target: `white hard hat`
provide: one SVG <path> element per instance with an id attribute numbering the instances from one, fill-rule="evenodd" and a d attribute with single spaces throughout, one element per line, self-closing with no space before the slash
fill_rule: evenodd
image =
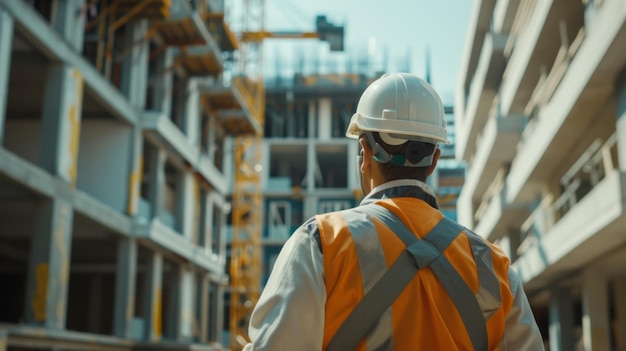
<path id="1" fill-rule="evenodd" d="M 391 145 L 399 145 L 409 140 L 415 140 L 435 143 L 440 142 L 448 143 L 443 104 L 439 96 L 436 92 L 427 82 L 415 75 L 406 73 L 395 73 L 384 75 L 369 85 L 360 98 L 356 112 L 352 117 L 346 133 L 347 137 L 357 139 L 365 132 L 378 132 L 382 140 Z"/>

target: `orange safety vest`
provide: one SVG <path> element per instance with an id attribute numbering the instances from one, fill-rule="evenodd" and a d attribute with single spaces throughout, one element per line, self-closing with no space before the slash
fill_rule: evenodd
<path id="1" fill-rule="evenodd" d="M 395 261 L 405 249 L 405 245 L 386 225 L 352 209 L 316 216 L 324 260 L 326 292 L 327 296 L 323 345 L 324 350 L 344 321 L 371 287 Z M 420 270 L 377 323 L 376 327 L 361 342 L 356 350 L 370 350 L 379 347 L 393 345 L 395 349 L 419 348 L 429 350 L 472 350 L 472 343 L 459 312 L 448 294 L 431 269 L 427 267 Z M 495 349 L 504 335 L 505 320 L 512 306 L 514 297 L 509 288 L 509 259 L 498 247 L 483 240 L 470 240 L 468 232 L 463 231 L 442 253 L 457 271 L 475 295 L 481 287 L 474 251 L 487 248 L 491 254 L 490 271 L 499 283 L 500 304 L 493 311 L 483 311 L 486 323 L 489 350 Z M 391 199 L 379 200 L 375 202 L 393 213 L 421 240 L 444 217 L 440 212 L 417 198 L 401 197 Z"/>

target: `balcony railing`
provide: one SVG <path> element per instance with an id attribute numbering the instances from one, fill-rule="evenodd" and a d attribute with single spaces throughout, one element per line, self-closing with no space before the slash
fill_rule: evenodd
<path id="1" fill-rule="evenodd" d="M 478 223 L 483 216 L 487 210 L 490 204 L 493 199 L 501 194 L 504 188 L 505 180 L 506 174 L 507 176 L 508 167 L 501 167 L 485 192 L 480 204 L 474 216 L 475 223 Z"/>
<path id="2" fill-rule="evenodd" d="M 561 183 L 564 189 L 561 195 L 555 201 L 552 194 L 546 195 L 520 228 L 520 244 L 517 250 L 517 255 L 522 255 L 526 250 L 534 245 L 542 236 L 547 234 L 554 226 L 561 219 L 597 185 L 604 179 L 607 174 L 618 167 L 617 156 L 617 137 L 614 132 L 603 144 L 600 139 L 596 139 L 564 175 L 561 179 Z"/>
<path id="3" fill-rule="evenodd" d="M 544 69 L 527 105 L 524 111 L 524 115 L 531 115 L 534 109 L 538 107 L 543 107 L 550 99 L 558 87 L 569 67 L 572 60 L 578 51 L 585 37 L 586 33 L 584 27 L 580 28 L 574 40 L 570 43 L 567 37 L 567 25 L 565 21 L 561 20 L 560 24 L 561 44 L 554 62 L 549 72 Z"/>

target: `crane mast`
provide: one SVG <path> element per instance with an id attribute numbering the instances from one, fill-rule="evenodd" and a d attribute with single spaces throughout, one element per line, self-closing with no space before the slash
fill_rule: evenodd
<path id="1" fill-rule="evenodd" d="M 263 134 L 265 95 L 262 71 L 262 41 L 249 41 L 241 40 L 238 61 L 238 73 L 233 79 L 234 84 L 243 84 L 249 93 L 250 105 L 250 112 L 261 127 L 252 135 L 237 136 L 234 143 L 234 183 L 232 199 L 232 222 L 233 228 L 231 244 L 230 285 L 230 312 L 229 325 L 231 350 L 238 350 L 248 341 L 247 330 L 250 314 L 260 295 L 261 260 L 262 201 L 261 184 L 261 142 Z M 241 24 L 241 33 L 252 32 L 264 32 L 264 0 L 243 0 Z"/>

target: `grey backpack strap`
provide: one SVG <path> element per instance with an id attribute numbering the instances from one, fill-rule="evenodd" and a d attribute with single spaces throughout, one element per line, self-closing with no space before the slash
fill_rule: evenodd
<path id="1" fill-rule="evenodd" d="M 331 341 L 326 349 L 332 351 L 354 349 L 365 335 L 373 328 L 380 317 L 392 304 L 398 296 L 415 276 L 419 269 L 429 265 L 454 302 L 463 320 L 475 350 L 487 350 L 488 344 L 485 321 L 480 308 L 471 290 L 465 283 L 463 279 L 442 253 L 464 228 L 452 221 L 444 217 L 422 240 L 418 240 L 410 230 L 390 211 L 378 205 L 359 206 L 357 210 L 376 218 L 388 227 L 408 246 L 387 271 L 363 298 L 344 322 Z"/>

